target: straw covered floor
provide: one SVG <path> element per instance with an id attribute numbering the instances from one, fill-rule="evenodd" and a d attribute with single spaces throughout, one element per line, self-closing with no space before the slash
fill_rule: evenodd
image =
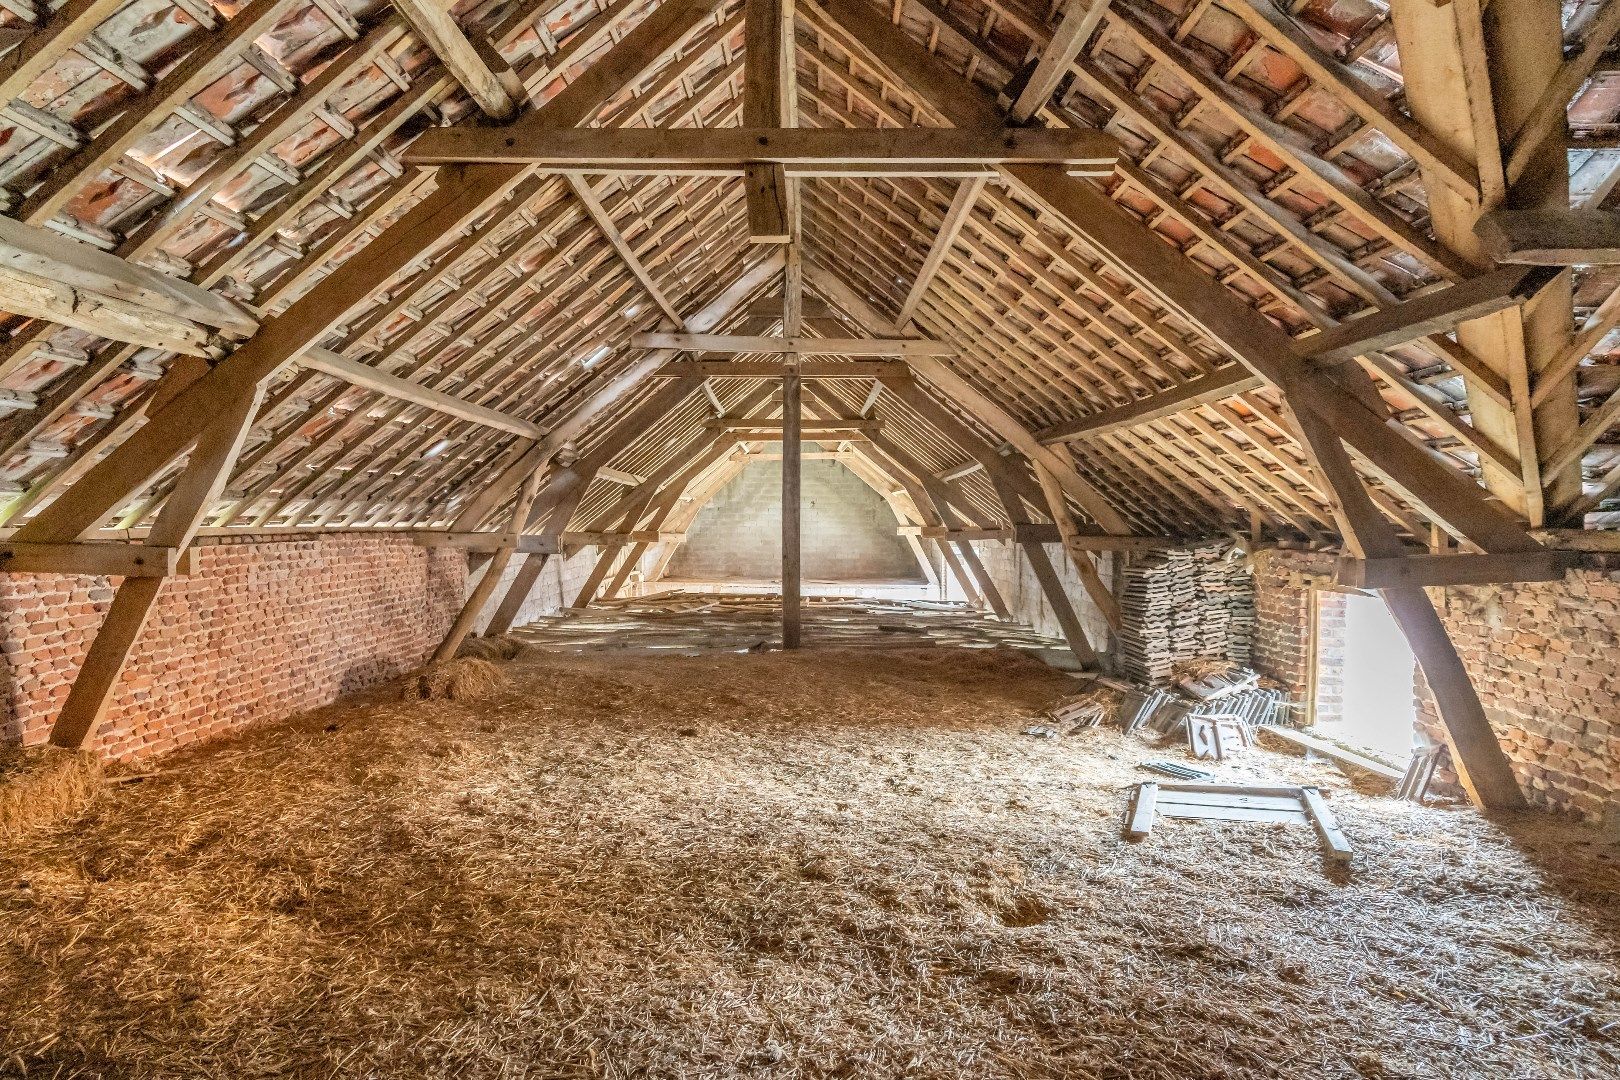
<path id="1" fill-rule="evenodd" d="M 1165 820 L 1139 845 L 1120 839 L 1121 813 L 1140 761 L 1179 753 L 1103 727 L 1043 740 L 1023 733 L 1076 682 L 1013 650 L 897 649 L 694 656 L 526 653 L 501 665 L 511 684 L 486 701 L 402 701 L 397 687 L 160 762 L 155 777 L 113 786 L 77 824 L 38 831 L 0 851 L 0 1071 L 36 1076 L 425 1077 L 870 1077 L 1615 1076 L 1620 1060 L 1620 849 L 1550 818 L 1498 826 L 1463 808 L 1417 807 L 1358 791 L 1328 766 L 1263 751 L 1217 767 L 1224 779 L 1320 782 L 1358 853 L 1349 873 L 1329 869 L 1308 827 Z"/>

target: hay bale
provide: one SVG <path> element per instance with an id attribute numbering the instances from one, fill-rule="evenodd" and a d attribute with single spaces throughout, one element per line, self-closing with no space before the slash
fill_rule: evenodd
<path id="1" fill-rule="evenodd" d="M 490 637 L 468 637 L 458 649 L 457 658 L 474 658 L 492 662 L 513 660 L 529 650 L 531 646 L 508 635 L 498 635 Z"/>
<path id="2" fill-rule="evenodd" d="M 26 832 L 75 817 L 86 809 L 105 786 L 102 763 L 94 754 L 48 746 L 28 747 L 0 745 L 0 838 L 18 838 Z"/>
<path id="3" fill-rule="evenodd" d="M 471 701 L 486 699 L 506 688 L 509 684 L 507 677 L 490 661 L 477 658 L 459 657 L 454 659 L 431 664 L 406 679 L 402 697 L 406 700 L 438 700 Z"/>

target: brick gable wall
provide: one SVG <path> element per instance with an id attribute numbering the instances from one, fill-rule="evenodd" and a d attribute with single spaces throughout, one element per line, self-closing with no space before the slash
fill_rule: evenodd
<path id="1" fill-rule="evenodd" d="M 1620 817 L 1620 570 L 1600 568 L 1602 557 L 1587 557 L 1593 567 L 1570 571 L 1562 581 L 1430 590 L 1523 790 L 1534 805 L 1596 821 Z M 1302 695 L 1308 683 L 1310 578 L 1331 575 L 1331 556 L 1277 550 L 1260 553 L 1256 571 L 1258 616 L 1255 665 Z M 1419 729 L 1432 741 L 1444 742 L 1443 726 L 1420 671 L 1414 677 Z M 1455 783 L 1455 772 L 1445 762 L 1437 776 L 1442 783 Z"/>
<path id="2" fill-rule="evenodd" d="M 323 705 L 337 697 L 399 675 L 423 662 L 447 630 L 464 596 L 467 558 L 460 550 L 422 548 L 405 537 L 291 534 L 284 538 L 204 545 L 196 549 L 196 573 L 167 581 L 122 677 L 96 746 L 105 757 L 122 760 L 149 758 L 211 736 Z M 0 573 L 0 739 L 43 742 L 112 598 L 115 578 Z"/>

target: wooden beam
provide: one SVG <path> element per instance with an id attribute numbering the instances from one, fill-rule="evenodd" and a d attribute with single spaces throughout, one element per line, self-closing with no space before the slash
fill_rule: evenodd
<path id="1" fill-rule="evenodd" d="M 949 253 L 984 187 L 984 178 L 973 178 L 960 183 L 928 253 L 894 321 L 895 333 L 902 334 L 907 332 L 917 307 Z M 1107 6 L 1100 0 L 1093 0 L 1101 6 Z M 1077 4 L 1088 0 L 1076 0 Z"/>
<path id="2" fill-rule="evenodd" d="M 1430 598 L 1420 587 L 1403 586 L 1384 589 L 1381 595 L 1407 640 L 1433 694 L 1452 747 L 1452 756 L 1465 789 L 1476 804 L 1490 809 L 1513 810 L 1525 807 L 1524 798 L 1462 660 Z M 1389 522 L 1376 507 L 1354 469 L 1345 448 L 1322 416 L 1294 405 L 1291 411 L 1301 444 L 1323 478 L 1332 497 L 1334 513 L 1351 555 L 1368 560 L 1403 560 L 1409 557 Z"/>
<path id="3" fill-rule="evenodd" d="M 675 327 L 684 325 L 682 317 L 625 238 L 587 181 L 580 175 L 569 175 L 567 179 L 570 187 L 583 204 L 589 216 L 644 289 Z"/>
<path id="4" fill-rule="evenodd" d="M 691 333 L 641 333 L 633 335 L 631 344 L 633 348 L 740 354 L 771 353 L 794 355 L 890 356 L 907 357 L 953 355 L 954 348 L 942 342 L 915 339 L 885 338 L 846 339 L 787 336 L 780 337 Z"/>
<path id="5" fill-rule="evenodd" d="M 65 325 L 114 340 L 205 356 L 209 326 L 244 336 L 256 331 L 258 323 L 234 303 L 209 291 L 60 236 L 54 232 L 0 216 L 0 309 Z"/>
<path id="6" fill-rule="evenodd" d="M 434 653 L 433 660 L 438 663 L 454 658 L 468 635 L 474 628 L 503 576 L 515 550 L 531 506 L 538 492 L 540 480 L 539 469 L 527 479 L 514 505 L 508 529 L 484 570 L 483 575 L 470 593 L 448 632 Z"/>
<path id="7" fill-rule="evenodd" d="M 1064 175 L 1061 169 L 1029 165 L 1000 166 L 1001 173 L 1043 211 L 1052 214 L 1136 285 L 1166 300 L 1216 341 L 1221 342 L 1257 376 L 1279 387 L 1291 401 L 1305 403 L 1361 454 L 1433 515 L 1486 550 L 1532 550 L 1537 547 L 1524 528 L 1484 502 L 1473 482 L 1408 441 L 1350 388 L 1304 362 L 1287 334 L 1212 278 L 1092 185 Z M 854 0 L 812 0 L 839 34 L 957 127 L 985 129 L 1003 122 L 1004 116 L 989 95 L 950 71 L 878 12 Z"/>
<path id="8" fill-rule="evenodd" d="M 117 577 L 168 577 L 180 572 L 180 550 L 173 547 L 153 547 L 143 543 L 91 542 L 52 544 L 0 543 L 0 573 L 76 574 Z"/>
<path id="9" fill-rule="evenodd" d="M 663 531 L 656 529 L 617 532 L 603 531 L 564 532 L 561 536 L 563 544 L 569 546 L 621 546 L 637 543 L 647 543 L 684 542 L 686 535 L 685 531 Z"/>
<path id="10" fill-rule="evenodd" d="M 125 665 L 155 605 L 164 577 L 127 577 L 121 582 L 74 679 L 73 685 L 52 727 L 50 741 L 55 745 L 77 750 L 90 747 L 109 710 Z M 254 386 L 205 426 L 146 540 L 150 547 L 183 553 L 201 526 L 203 517 L 222 491 L 262 401 L 263 386 Z"/>
<path id="11" fill-rule="evenodd" d="M 1343 557 L 1338 560 L 1335 576 L 1336 584 L 1359 589 L 1376 589 L 1518 583 L 1562 580 L 1565 572 L 1577 563 L 1579 553 L 1550 549 L 1530 554 L 1494 555 L 1480 554 L 1412 555 L 1390 558 L 1366 558 Z"/>
<path id="12" fill-rule="evenodd" d="M 996 166 L 1011 164 L 1051 164 L 1077 176 L 1107 176 L 1118 160 L 1117 145 L 1111 137 L 1090 129 L 1007 128 L 983 131 L 948 128 L 853 129 L 765 127 L 666 129 L 601 128 L 519 133 L 516 127 L 494 129 L 456 126 L 426 130 L 404 153 L 405 162 L 415 165 L 467 163 L 532 165 L 545 170 L 578 172 L 617 167 L 655 172 L 659 167 L 696 168 L 719 167 L 740 172 L 745 164 L 807 165 L 873 167 Z"/>
<path id="13" fill-rule="evenodd" d="M 650 352 L 591 393 L 563 419 L 553 425 L 546 438 L 514 455 L 512 460 L 462 508 L 453 525 L 460 530 L 477 526 L 517 490 L 528 470 L 545 463 L 563 447 L 637 389 L 644 380 L 668 367 L 677 354 L 672 349 Z M 695 330 L 707 330 L 721 323 L 771 279 L 781 272 L 782 259 L 779 254 L 767 258 L 739 276 L 737 280 L 689 321 Z"/>
<path id="14" fill-rule="evenodd" d="M 69 0 L 53 12 L 47 13 L 0 63 L 0 102 L 10 102 L 17 98 L 99 25 L 125 5 L 128 0 Z"/>
<path id="15" fill-rule="evenodd" d="M 237 65 L 242 51 L 277 25 L 294 5 L 294 0 L 251 0 L 183 55 L 145 89 L 119 101 L 117 114 L 63 160 L 55 161 L 40 176 L 40 183 L 10 215 L 32 225 L 43 225 L 67 207 L 84 184 L 114 166 L 141 139 L 170 119 L 176 109 L 186 104 Z"/>
<path id="16" fill-rule="evenodd" d="M 1092 438 L 1144 424 L 1196 407 L 1214 403 L 1264 386 L 1267 381 L 1242 365 L 1232 365 L 1193 378 L 1181 384 L 1126 404 L 1110 408 L 1042 430 L 1036 436 L 1043 444 L 1052 444 Z"/>
<path id="17" fill-rule="evenodd" d="M 1297 64 L 1308 77 L 1366 123 L 1403 150 L 1428 172 L 1465 197 L 1478 198 L 1479 180 L 1477 167 L 1411 118 L 1367 84 L 1355 77 L 1339 60 L 1324 51 L 1286 12 L 1263 1 L 1234 4 L 1229 10 L 1249 24 L 1266 41 Z"/>
<path id="18" fill-rule="evenodd" d="M 515 541 L 507 534 L 499 532 L 468 532 L 432 531 L 412 533 L 411 539 L 419 546 L 434 548 L 438 547 L 481 552 L 492 552 L 504 545 L 511 545 L 517 554 L 558 554 L 561 549 L 560 542 L 543 534 L 519 535 Z"/>
<path id="19" fill-rule="evenodd" d="M 358 386 L 486 427 L 533 439 L 542 438 L 546 432 L 541 426 L 455 397 L 384 372 L 360 361 L 317 347 L 304 350 L 298 359 L 301 365 Z"/>
<path id="20" fill-rule="evenodd" d="M 1408 109 L 1413 118 L 1463 156 L 1476 162 L 1480 177 L 1480 196 L 1471 198 L 1433 181 L 1423 169 L 1430 225 L 1437 239 L 1482 268 L 1492 261 L 1476 230 L 1482 215 L 1498 208 L 1568 207 L 1570 198 L 1569 161 L 1559 140 L 1541 140 L 1508 177 L 1502 148 L 1534 112 L 1564 63 L 1562 14 L 1558 5 L 1539 3 L 1489 5 L 1472 0 L 1438 6 L 1426 0 L 1392 0 L 1388 3 Z M 1517 469 L 1482 461 L 1483 484 L 1506 508 L 1538 526 L 1580 495 L 1578 472 L 1552 473 L 1541 466 L 1540 451 L 1578 423 L 1574 379 L 1543 380 L 1542 374 L 1567 347 L 1571 337 L 1572 280 L 1566 274 L 1543 290 L 1536 303 L 1458 326 L 1456 342 L 1504 385 L 1506 395 L 1487 393 L 1478 379 L 1467 380 L 1470 421 L 1483 438 L 1502 449 Z M 1531 386 L 1543 392 L 1540 404 L 1529 404 Z"/>
<path id="21" fill-rule="evenodd" d="M 726 378 L 781 378 L 788 366 L 780 362 L 746 361 L 677 361 L 666 365 L 655 374 L 659 377 L 676 377 L 689 376 L 707 379 Z M 870 360 L 835 362 L 807 362 L 798 364 L 798 373 L 802 379 L 870 379 L 904 372 L 904 367 L 895 361 Z"/>
<path id="22" fill-rule="evenodd" d="M 1122 614 L 1117 602 L 1098 572 L 1089 552 L 1080 545 L 1080 532 L 1069 512 L 1067 501 L 1055 477 L 1037 464 L 1034 468 L 1038 482 L 1047 501 L 1049 514 L 1053 517 L 1055 529 L 1077 575 L 1088 595 L 1102 613 L 1111 630 L 1117 634 L 1122 626 Z"/>
<path id="23" fill-rule="evenodd" d="M 937 478 L 943 482 L 953 482 L 983 469 L 983 464 L 975 459 L 957 467 L 940 472 L 936 474 Z"/>
<path id="24" fill-rule="evenodd" d="M 753 128 L 786 128 L 795 125 L 793 0 L 746 0 L 744 41 L 743 126 Z M 749 236 L 753 243 L 785 244 L 794 239 L 789 204 L 789 182 L 781 163 L 753 162 L 744 166 Z"/>
<path id="25" fill-rule="evenodd" d="M 1026 559 L 1071 651 L 1083 668 L 1096 668 L 1100 658 L 1090 641 L 1046 551 L 1044 534 L 1030 530 L 1031 523 L 1016 491 L 1012 488 L 1008 471 L 1002 462 L 984 455 L 981 449 L 980 455 L 992 484 L 1015 531 L 1015 540 L 1023 550 Z M 1057 528 L 1051 527 L 1052 536 L 1057 539 Z"/>
<path id="26" fill-rule="evenodd" d="M 834 433 L 846 431 L 876 431 L 882 428 L 882 421 L 862 418 L 801 421 L 798 425 L 794 425 L 791 418 L 769 419 L 724 418 L 705 422 L 704 427 L 714 430 L 737 431 L 782 432 L 796 426 L 800 432 Z"/>
<path id="27" fill-rule="evenodd" d="M 1110 0 L 1068 0 L 1063 20 L 1042 50 L 1039 60 L 1008 111 L 1015 122 L 1029 122 L 1050 100 L 1073 63 L 1109 11 Z"/>
<path id="28" fill-rule="evenodd" d="M 1567 132 L 1568 109 L 1574 97 L 1594 71 L 1602 58 L 1613 46 L 1615 37 L 1620 34 L 1620 6 L 1610 1 L 1589 26 L 1582 48 L 1560 64 L 1522 120 L 1515 126 L 1510 137 L 1504 140 L 1507 147 L 1506 178 L 1509 185 L 1516 183 L 1548 141 L 1555 135 L 1561 139 Z M 1557 43 L 1562 53 L 1562 40 Z"/>
<path id="29" fill-rule="evenodd" d="M 781 495 L 782 501 L 782 575 L 783 599 L 782 644 L 785 650 L 800 648 L 802 635 L 801 599 L 802 587 L 801 516 L 802 475 L 801 454 L 803 432 L 802 428 L 801 383 L 797 373 L 791 371 L 782 378 L 782 404 L 784 423 L 782 431 Z"/>
<path id="30" fill-rule="evenodd" d="M 1610 210 L 1555 207 L 1535 207 L 1522 209 L 1498 209 L 1481 217 L 1475 230 L 1486 251 L 1498 262 L 1534 266 L 1620 265 L 1620 215 Z"/>
<path id="31" fill-rule="evenodd" d="M 468 94 L 486 117 L 500 122 L 511 119 L 527 101 L 527 94 L 518 76 L 480 34 L 481 48 L 466 36 L 438 0 L 395 0 L 394 6 L 410 25 L 420 40 L 438 57 L 452 77 Z"/>
<path id="32" fill-rule="evenodd" d="M 1528 302 L 1554 276 L 1546 270 L 1514 266 L 1494 270 L 1393 306 L 1381 308 L 1298 341 L 1300 353 L 1318 367 L 1350 362 L 1359 356 L 1399 345 L 1430 334 L 1451 332 L 1456 326 Z"/>
<path id="33" fill-rule="evenodd" d="M 1068 495 L 1108 533 L 1129 534 L 1130 526 L 1093 485 L 1080 476 L 1069 454 L 1042 445 L 1017 419 L 938 358 L 906 357 L 902 362 L 944 396 L 1031 460 L 1052 472 Z M 807 265 L 807 277 L 822 294 L 846 312 L 855 323 L 866 330 L 891 323 L 835 273 L 818 264 Z M 881 383 L 877 383 L 863 413 L 870 410 Z"/>

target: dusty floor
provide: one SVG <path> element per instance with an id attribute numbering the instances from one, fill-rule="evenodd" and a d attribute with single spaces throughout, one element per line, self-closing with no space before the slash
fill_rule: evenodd
<path id="1" fill-rule="evenodd" d="M 1348 1076 L 1613 1077 L 1620 1068 L 1620 850 L 1547 820 L 1506 829 L 1461 810 L 1418 807 L 1360 795 L 1327 767 L 1261 751 L 1223 773 L 1332 783 L 1332 805 L 1359 850 L 1352 872 L 1329 871 L 1307 827 L 1163 821 L 1141 845 L 1119 839 L 1124 792 L 1144 758 L 1179 754 L 1100 729 L 1043 741 L 1021 733 L 1042 706 L 1075 684 L 1018 653 L 945 649 L 702 656 L 533 655 L 511 663 L 515 690 L 491 704 L 401 703 L 378 696 L 163 762 L 160 777 L 118 786 L 79 824 L 0 854 L 0 1069 L 33 1076 L 408 1077 L 1081 1077 Z"/>

